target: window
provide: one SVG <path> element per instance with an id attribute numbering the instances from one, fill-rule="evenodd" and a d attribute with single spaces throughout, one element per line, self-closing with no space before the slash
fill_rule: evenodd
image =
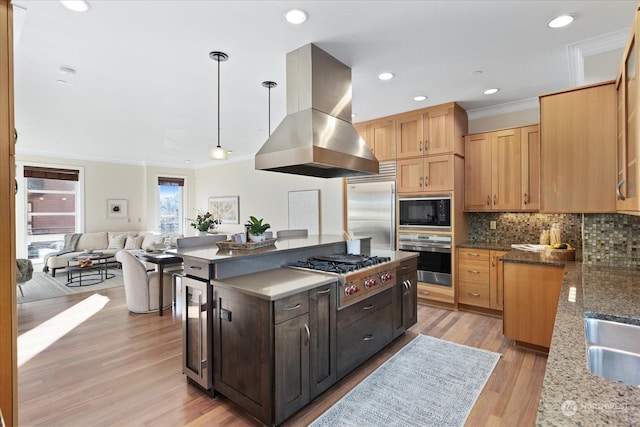
<path id="1" fill-rule="evenodd" d="M 81 223 L 78 213 L 80 209 L 79 188 L 80 170 L 24 165 L 22 171 L 24 185 L 23 200 L 16 200 L 16 204 L 18 211 L 17 218 L 25 218 L 24 233 L 19 233 L 24 235 L 24 242 L 17 242 L 17 248 L 23 247 L 27 249 L 19 251 L 35 262 L 40 262 L 46 254 L 62 249 L 64 234 L 79 232 Z M 21 207 L 24 213 L 20 215 Z"/>
<path id="2" fill-rule="evenodd" d="M 185 179 L 178 177 L 158 177 L 158 197 L 159 231 L 163 233 L 170 232 L 183 234 L 184 214 L 184 193 Z"/>

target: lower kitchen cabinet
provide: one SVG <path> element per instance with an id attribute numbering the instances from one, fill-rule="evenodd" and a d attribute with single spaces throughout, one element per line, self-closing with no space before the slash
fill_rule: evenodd
<path id="1" fill-rule="evenodd" d="M 548 349 L 550 345 L 556 314 L 559 296 L 563 278 L 564 267 L 520 263 L 504 262 L 504 298 L 503 333 L 507 337 L 515 340 L 517 344 L 537 348 Z"/>
<path id="2" fill-rule="evenodd" d="M 311 333 L 310 350 L 310 365 L 309 396 L 311 400 L 327 389 L 336 382 L 336 286 L 332 285 L 324 286 L 309 291 L 309 321 Z"/>
<path id="3" fill-rule="evenodd" d="M 392 341 L 393 334 L 392 321 L 392 288 L 339 311 L 337 315 L 337 378 L 340 379 Z"/>
<path id="4" fill-rule="evenodd" d="M 417 259 L 413 259 L 402 262 L 396 270 L 397 283 L 393 290 L 393 338 L 396 338 L 417 322 Z"/>
<path id="5" fill-rule="evenodd" d="M 457 257 L 458 263 L 458 303 L 470 306 L 499 311 L 503 311 L 503 262 L 498 259 L 507 252 L 494 250 L 459 248 Z"/>

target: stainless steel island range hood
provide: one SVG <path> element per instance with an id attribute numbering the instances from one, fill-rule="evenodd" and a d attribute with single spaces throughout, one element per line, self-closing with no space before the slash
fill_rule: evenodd
<path id="1" fill-rule="evenodd" d="M 287 74 L 286 91 L 287 116 L 268 139 L 255 156 L 255 169 L 326 178 L 349 176 L 377 174 L 379 170 L 378 161 L 351 123 L 351 69 L 313 44 L 309 44 L 287 54 L 286 70 Z"/>

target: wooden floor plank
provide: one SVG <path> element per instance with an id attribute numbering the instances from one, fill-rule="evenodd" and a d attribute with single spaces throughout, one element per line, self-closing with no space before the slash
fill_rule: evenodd
<path id="1" fill-rule="evenodd" d="M 123 288 L 114 288 L 85 294 L 78 294 L 21 304 L 18 308 L 19 337 L 32 331 L 33 339 L 19 341 L 18 351 L 25 354 L 52 337 L 38 333 L 44 322 L 61 317 L 80 306 L 93 294 L 105 299 L 105 305 L 19 367 L 19 425 L 110 426 L 261 426 L 259 422 L 223 396 L 214 399 L 187 383 L 182 373 L 181 320 L 179 311 L 166 311 L 162 318 L 154 314 L 137 315 L 127 312 Z M 305 426 L 315 419 L 389 358 L 420 333 L 501 353 L 501 358 L 470 416 L 467 425 L 533 425 L 546 364 L 546 356 L 518 348 L 502 336 L 502 321 L 498 318 L 419 305 L 418 323 L 403 335 L 287 421 L 284 426 Z"/>

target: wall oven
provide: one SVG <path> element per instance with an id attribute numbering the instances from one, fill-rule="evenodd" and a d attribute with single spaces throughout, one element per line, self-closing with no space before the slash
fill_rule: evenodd
<path id="1" fill-rule="evenodd" d="M 417 260 L 418 276 L 418 281 L 425 283 L 444 286 L 451 287 L 452 283 L 451 240 L 451 236 L 447 235 L 427 234 L 407 233 L 399 232 L 399 250 L 417 253 L 419 255 Z"/>
<path id="2" fill-rule="evenodd" d="M 423 197 L 403 197 L 399 198 L 399 229 L 417 229 L 451 231 L 451 194 L 443 195 Z"/>

